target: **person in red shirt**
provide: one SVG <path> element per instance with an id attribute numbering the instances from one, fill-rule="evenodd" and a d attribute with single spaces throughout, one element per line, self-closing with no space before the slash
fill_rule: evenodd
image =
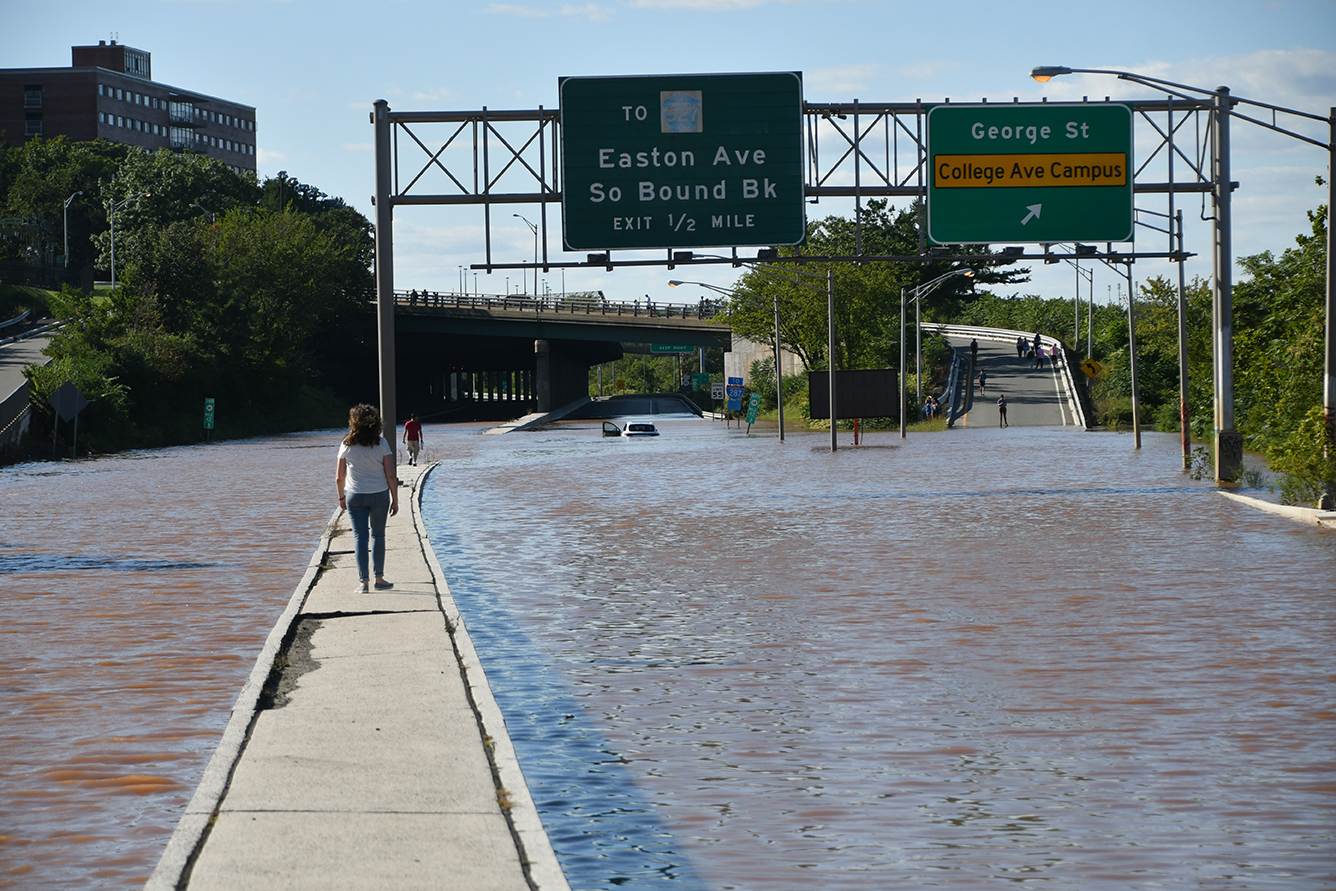
<path id="1" fill-rule="evenodd" d="M 406 446 L 409 457 L 408 465 L 412 466 L 416 465 L 423 440 L 422 429 L 416 414 L 412 414 L 404 426 L 403 441 Z"/>

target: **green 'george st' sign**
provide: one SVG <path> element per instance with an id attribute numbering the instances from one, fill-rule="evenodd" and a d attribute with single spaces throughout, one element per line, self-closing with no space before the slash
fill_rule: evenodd
<path id="1" fill-rule="evenodd" d="M 936 105 L 927 114 L 928 149 L 930 165 L 928 185 L 928 237 L 936 244 L 1047 243 L 1086 241 L 1125 242 L 1133 239 L 1132 110 L 1122 103 L 1014 104 Z"/>
<path id="2" fill-rule="evenodd" d="M 562 127 L 563 239 L 567 250 L 680 248 L 799 244 L 805 235 L 802 164 L 802 84 L 800 72 L 563 78 L 559 82 Z"/>

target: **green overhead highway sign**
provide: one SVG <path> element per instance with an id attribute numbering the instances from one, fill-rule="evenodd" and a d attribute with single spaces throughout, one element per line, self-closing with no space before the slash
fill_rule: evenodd
<path id="1" fill-rule="evenodd" d="M 800 72 L 783 73 L 561 78 L 559 85 L 562 129 L 563 237 L 566 250 L 680 248 L 799 244 L 806 235 L 802 164 L 802 84 Z"/>
<path id="2" fill-rule="evenodd" d="M 651 345 L 651 354 L 688 354 L 695 353 L 699 347 L 689 345 L 663 344 L 655 343 Z"/>
<path id="3" fill-rule="evenodd" d="M 1087 241 L 1125 242 L 1133 240 L 1132 110 L 1129 105 L 1116 103 L 939 105 L 928 110 L 927 124 L 930 171 L 928 185 L 928 238 L 935 244 L 1044 243 Z"/>

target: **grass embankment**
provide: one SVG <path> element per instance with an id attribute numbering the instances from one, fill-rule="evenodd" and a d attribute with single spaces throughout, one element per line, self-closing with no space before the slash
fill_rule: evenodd
<path id="1" fill-rule="evenodd" d="M 0 322 L 16 317 L 26 310 L 32 310 L 34 318 L 49 315 L 51 304 L 56 292 L 31 286 L 17 285 L 0 285 Z"/>

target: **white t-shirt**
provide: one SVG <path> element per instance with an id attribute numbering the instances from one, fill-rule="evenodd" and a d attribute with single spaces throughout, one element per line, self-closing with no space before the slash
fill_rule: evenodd
<path id="1" fill-rule="evenodd" d="M 382 436 L 377 446 L 352 446 L 341 444 L 338 453 L 338 458 L 345 459 L 347 468 L 344 491 L 345 497 L 357 494 L 372 494 L 383 491 L 388 491 L 389 487 L 384 468 L 383 457 L 393 454 L 385 438 Z"/>

